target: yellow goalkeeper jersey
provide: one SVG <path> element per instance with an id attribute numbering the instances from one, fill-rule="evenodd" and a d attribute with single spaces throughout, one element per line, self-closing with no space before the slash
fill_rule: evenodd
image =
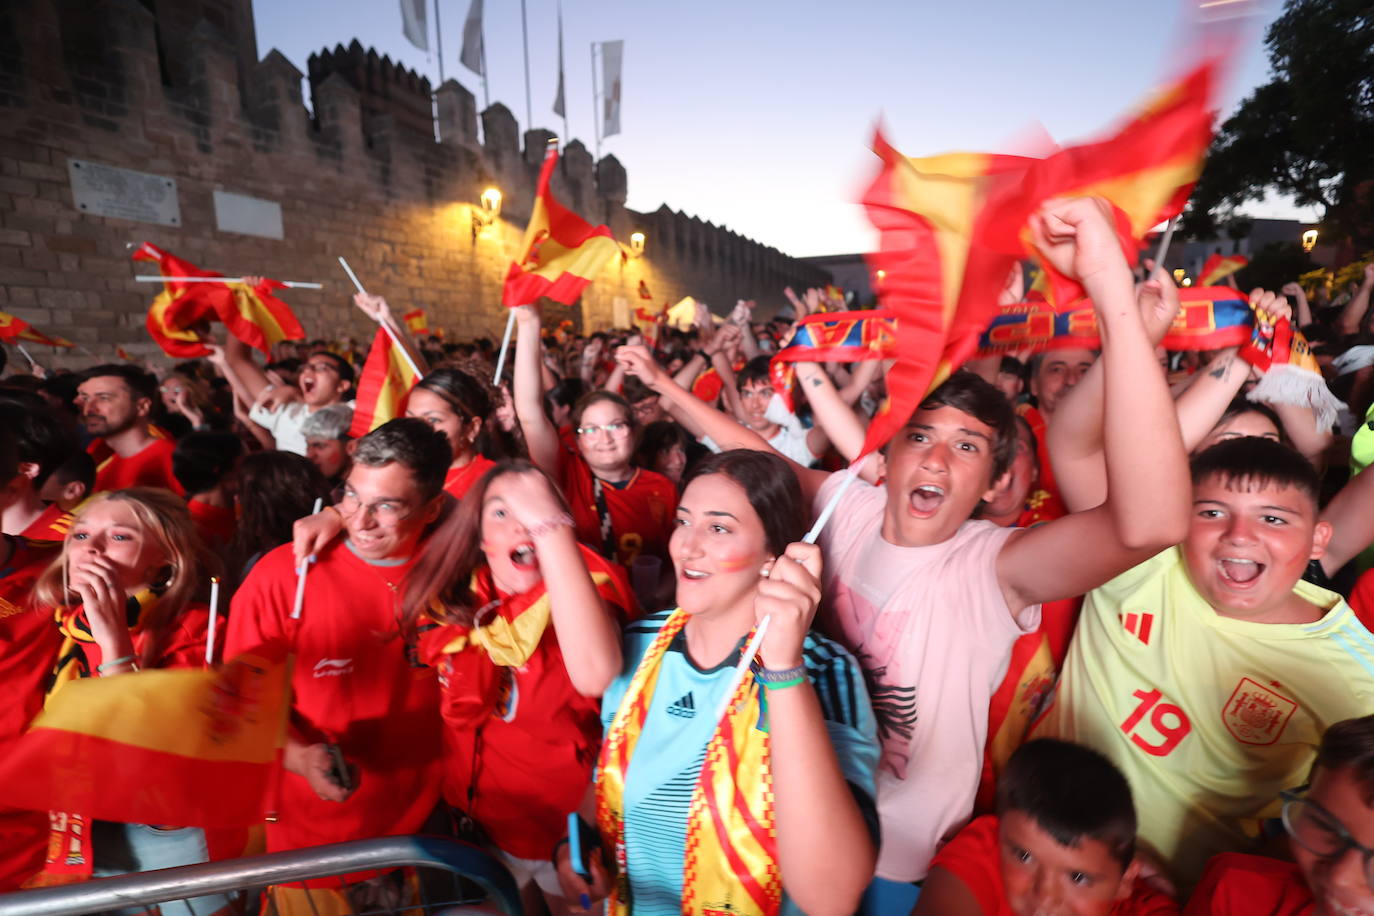
<path id="1" fill-rule="evenodd" d="M 1224 851 L 1245 851 L 1253 846 L 1259 820 L 1279 815 L 1278 791 L 1303 785 L 1323 731 L 1334 722 L 1374 712 L 1374 639 L 1339 595 L 1300 580 L 1293 590 L 1327 612 L 1312 624 L 1259 624 L 1218 615 L 1191 584 L 1179 549 L 1172 547 L 1088 594 L 1052 705 L 1036 726 L 1034 735 L 1059 737 L 1094 747 L 1114 761 L 1131 782 L 1142 840 L 1161 855 L 1183 887 L 1195 885 L 1209 856 Z"/>

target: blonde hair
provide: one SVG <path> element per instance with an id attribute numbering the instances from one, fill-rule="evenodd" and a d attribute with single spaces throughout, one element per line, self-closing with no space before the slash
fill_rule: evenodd
<path id="1" fill-rule="evenodd" d="M 182 500 L 168 490 L 146 487 L 135 488 L 99 493 L 84 505 L 73 521 L 60 554 L 38 578 L 33 589 L 33 600 L 37 605 L 55 608 L 71 603 L 65 580 L 69 549 L 72 543 L 72 533 L 92 508 L 106 502 L 119 502 L 128 505 L 141 532 L 151 538 L 166 559 L 167 574 L 164 580 L 148 584 L 160 598 L 148 615 L 140 620 L 141 629 L 147 636 L 139 661 L 141 667 L 157 667 L 177 620 L 207 585 L 210 574 L 219 574 L 219 561 L 204 545 Z"/>

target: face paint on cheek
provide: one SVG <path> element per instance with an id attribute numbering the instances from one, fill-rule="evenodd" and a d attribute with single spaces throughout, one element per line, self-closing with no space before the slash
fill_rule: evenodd
<path id="1" fill-rule="evenodd" d="M 747 555 L 745 556 L 731 557 L 729 556 L 721 558 L 718 562 L 718 566 L 722 572 L 732 573 L 741 571 L 758 564 L 756 558 Z"/>

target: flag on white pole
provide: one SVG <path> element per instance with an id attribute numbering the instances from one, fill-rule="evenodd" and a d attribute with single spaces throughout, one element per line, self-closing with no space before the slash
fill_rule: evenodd
<path id="1" fill-rule="evenodd" d="M 602 138 L 620 133 L 621 91 L 621 77 L 623 53 L 623 40 L 602 42 L 603 111 Z"/>
<path id="2" fill-rule="evenodd" d="M 558 81 L 556 97 L 552 109 L 554 113 L 562 117 L 566 117 L 565 104 L 564 52 L 563 45 L 563 30 L 561 16 L 561 2 L 558 8 Z"/>
<path id="3" fill-rule="evenodd" d="M 472 0 L 463 29 L 463 45 L 459 62 L 473 72 L 485 76 L 483 48 L 483 0 Z"/>
<path id="4" fill-rule="evenodd" d="M 403 24 L 403 35 L 415 46 L 421 50 L 428 51 L 427 5 L 427 0 L 400 0 L 400 5 Z"/>

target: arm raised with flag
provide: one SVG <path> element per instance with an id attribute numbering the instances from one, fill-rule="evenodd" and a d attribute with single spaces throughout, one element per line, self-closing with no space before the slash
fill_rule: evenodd
<path id="1" fill-rule="evenodd" d="M 1008 604 L 1012 609 L 1079 594 L 1105 582 L 1181 539 L 1186 532 L 1191 496 L 1188 465 L 1168 388 L 1135 298 L 1132 279 L 1105 203 L 1092 198 L 1049 201 L 1031 221 L 1031 234 L 1043 258 L 1059 272 L 1081 284 L 1092 298 L 1102 333 L 1102 370 L 1104 397 L 1102 423 L 1108 490 L 1104 504 L 1013 535 L 997 558 L 998 577 Z"/>

